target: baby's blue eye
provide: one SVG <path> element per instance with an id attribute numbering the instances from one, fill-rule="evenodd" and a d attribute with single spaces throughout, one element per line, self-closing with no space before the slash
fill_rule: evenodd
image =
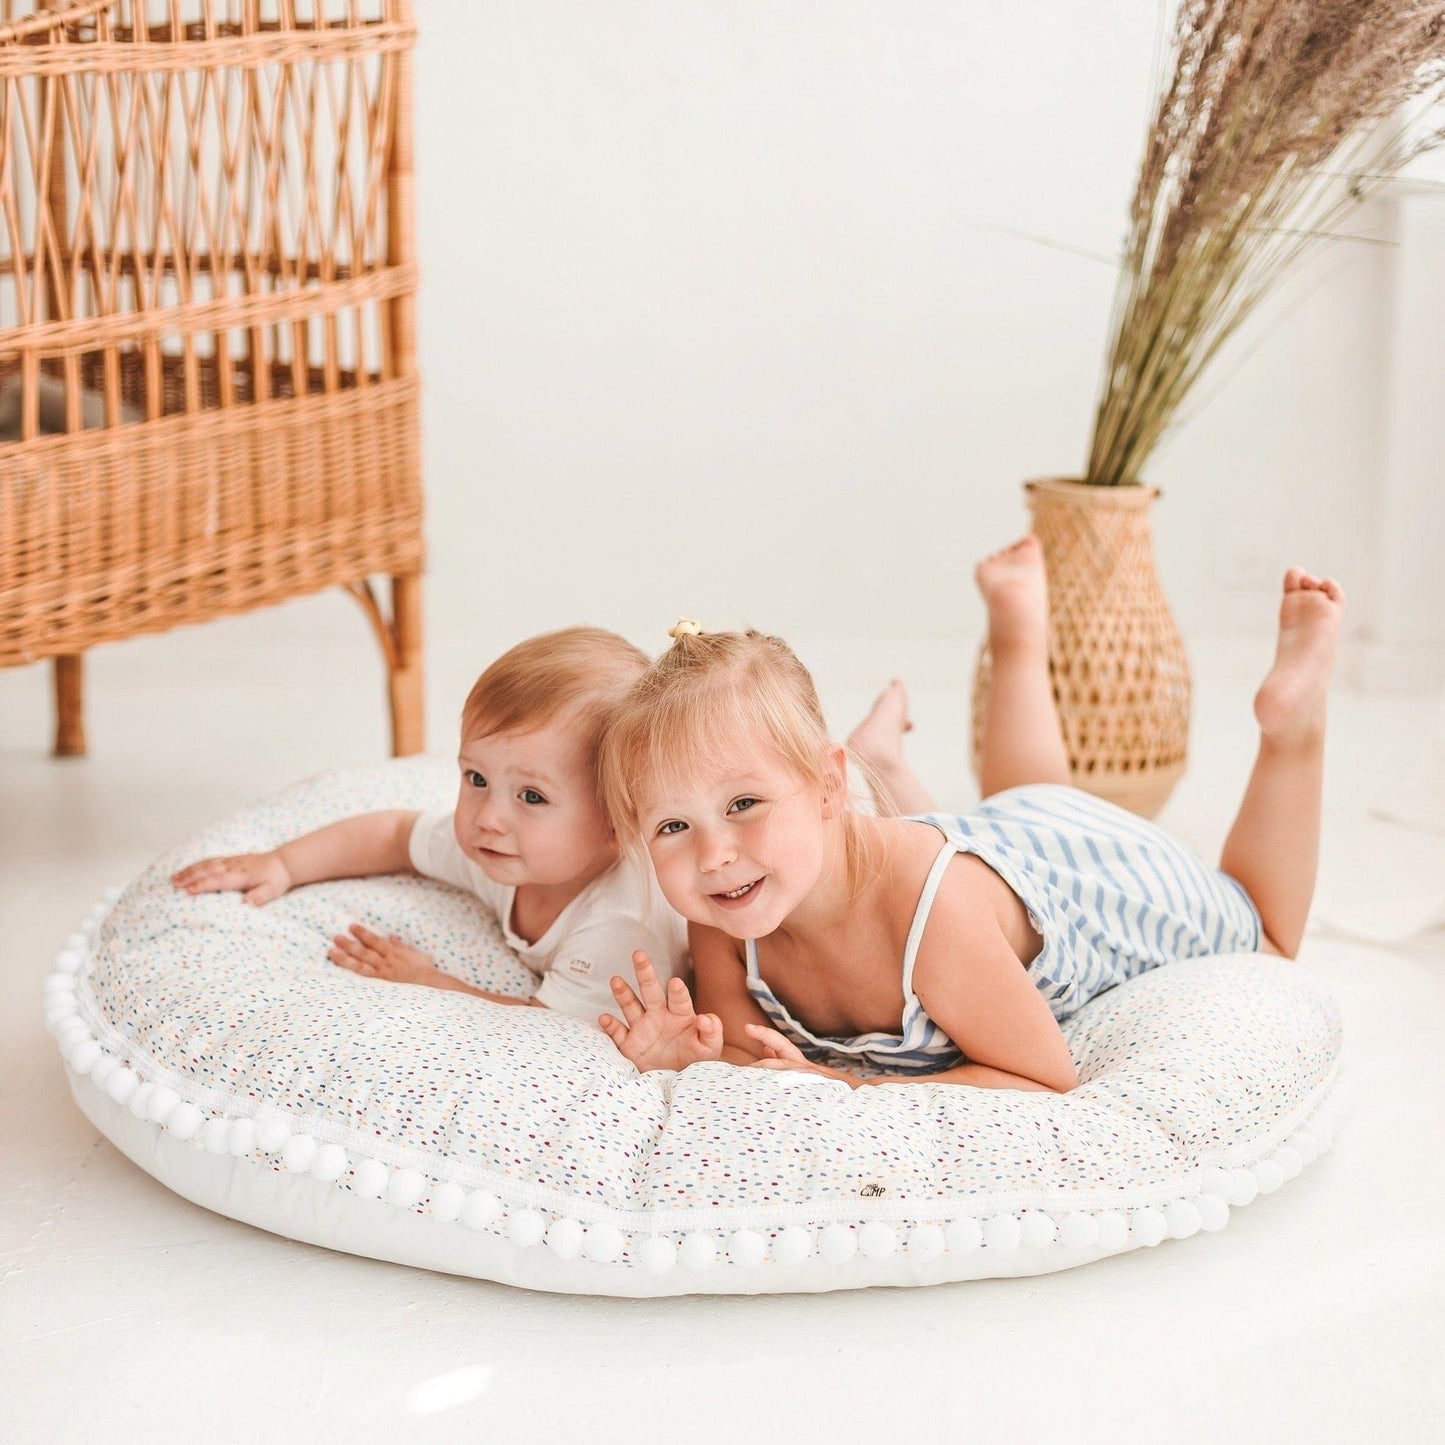
<path id="1" fill-rule="evenodd" d="M 528 788 L 522 790 L 520 795 L 521 799 L 524 803 L 534 805 L 543 804 L 548 800 L 536 790 Z"/>
<path id="2" fill-rule="evenodd" d="M 735 800 L 730 806 L 730 811 L 745 811 L 758 804 L 761 800 L 751 796 L 747 796 Z"/>
<path id="3" fill-rule="evenodd" d="M 472 787 L 481 788 L 486 786 L 486 779 L 478 772 L 474 770 L 468 770 L 464 772 L 464 777 L 467 783 Z"/>
<path id="4" fill-rule="evenodd" d="M 670 836 L 677 832 L 684 831 L 688 825 L 678 820 L 671 820 L 661 824 L 657 830 L 657 836 Z"/>

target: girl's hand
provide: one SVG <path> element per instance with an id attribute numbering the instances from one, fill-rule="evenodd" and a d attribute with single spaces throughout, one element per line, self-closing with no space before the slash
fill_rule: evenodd
<path id="1" fill-rule="evenodd" d="M 359 924 L 351 924 L 348 934 L 335 936 L 327 955 L 334 964 L 367 977 L 437 987 L 450 987 L 449 978 L 430 957 L 393 936 L 381 937 Z"/>
<path id="2" fill-rule="evenodd" d="M 672 977 L 665 992 L 647 953 L 636 950 L 632 959 L 641 997 L 620 976 L 611 978 L 611 987 L 626 1022 L 604 1013 L 597 1022 L 621 1053 L 641 1071 L 684 1068 L 693 1063 L 720 1059 L 723 1043 L 722 1021 L 714 1014 L 696 1015 L 690 994 L 681 979 Z"/>
<path id="3" fill-rule="evenodd" d="M 202 859 L 176 872 L 171 879 L 173 885 L 192 894 L 220 891 L 243 891 L 244 902 L 260 906 L 286 893 L 292 886 L 292 877 L 278 850 L 268 852 Z"/>
<path id="4" fill-rule="evenodd" d="M 757 1024 L 747 1024 L 746 1029 L 755 1043 L 764 1050 L 764 1056 L 749 1066 L 774 1070 L 808 1073 L 821 1077 L 846 1083 L 852 1088 L 860 1087 L 862 1081 L 854 1075 L 810 1061 L 792 1040 L 777 1030 Z"/>

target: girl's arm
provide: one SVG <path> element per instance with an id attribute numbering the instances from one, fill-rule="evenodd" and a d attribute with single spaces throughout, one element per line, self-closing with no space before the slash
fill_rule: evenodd
<path id="1" fill-rule="evenodd" d="M 248 903 L 263 904 L 300 885 L 333 879 L 412 871 L 408 841 L 419 812 L 398 810 L 351 816 L 265 852 L 203 859 L 173 874 L 172 883 L 190 893 L 240 890 Z"/>
<path id="2" fill-rule="evenodd" d="M 930 1018 L 943 1029 L 971 1062 L 951 1069 L 910 1078 L 908 1082 L 960 1082 L 982 1087 L 1068 1092 L 1079 1084 L 1077 1071 L 1061 1030 L 991 909 L 980 909 L 978 898 L 962 880 L 946 874 L 933 908 L 915 964 L 913 987 Z"/>
<path id="3" fill-rule="evenodd" d="M 725 1061 L 747 1066 L 766 1056 L 763 1049 L 748 1033 L 749 1025 L 771 1028 L 770 1021 L 747 990 L 745 965 L 739 955 L 740 944 L 728 934 L 704 925 L 688 923 L 689 946 L 694 964 L 698 1012 L 715 1014 L 722 1023 L 723 1045 L 720 1057 Z"/>

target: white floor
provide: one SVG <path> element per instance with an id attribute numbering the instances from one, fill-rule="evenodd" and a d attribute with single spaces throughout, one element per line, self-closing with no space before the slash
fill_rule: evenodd
<path id="1" fill-rule="evenodd" d="M 88 759 L 49 761 L 47 672 L 37 667 L 0 673 L 0 1432 L 5 1442 L 434 1440 L 639 1442 L 765 1439 L 1044 1441 L 1436 1440 L 1445 1409 L 1445 1259 L 1441 1020 L 1445 1010 L 1445 933 L 1390 950 L 1312 934 L 1301 963 L 1329 982 L 1341 1005 L 1360 1099 L 1331 1153 L 1278 1193 L 1236 1213 L 1227 1230 L 1043 1278 L 831 1296 L 629 1302 L 544 1296 L 363 1261 L 291 1243 L 201 1211 L 167 1192 L 100 1140 L 72 1103 L 40 1013 L 40 982 L 70 927 L 101 890 L 204 821 L 320 768 L 374 759 L 383 749 L 377 661 L 345 601 L 316 600 L 266 616 L 100 650 L 92 659 Z M 1422 699 L 1370 699 L 1342 691 L 1335 700 L 1321 903 L 1342 909 L 1445 883 L 1445 839 L 1369 818 L 1370 802 L 1404 783 L 1434 707 Z M 1269 654 L 1263 642 L 1198 644 L 1193 768 L 1161 821 L 1202 849 L 1216 850 L 1250 762 L 1249 687 Z M 967 660 L 914 651 L 818 647 L 824 701 L 844 726 L 891 670 L 915 682 L 914 758 L 944 804 L 971 797 L 960 753 Z M 474 661 L 442 638 L 432 654 L 433 742 L 442 748 Z"/>

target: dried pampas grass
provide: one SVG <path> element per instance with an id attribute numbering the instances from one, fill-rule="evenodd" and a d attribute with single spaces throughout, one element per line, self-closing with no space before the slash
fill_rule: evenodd
<path id="1" fill-rule="evenodd" d="M 1133 206 L 1085 481 L 1102 485 L 1134 484 L 1194 384 L 1228 338 L 1288 269 L 1406 163 L 1441 140 L 1443 134 L 1400 119 L 1411 101 L 1417 116 L 1445 94 L 1445 4 L 1440 0 L 1183 0 L 1175 27 L 1171 69 L 1164 67 Z"/>

